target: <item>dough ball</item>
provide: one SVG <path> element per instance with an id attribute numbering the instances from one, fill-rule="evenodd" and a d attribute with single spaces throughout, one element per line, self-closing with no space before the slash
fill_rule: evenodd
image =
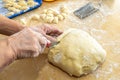
<path id="1" fill-rule="evenodd" d="M 6 8 L 11 7 L 13 5 L 10 3 L 8 3 L 3 6 Z"/>
<path id="2" fill-rule="evenodd" d="M 6 16 L 10 16 L 14 14 L 14 12 L 10 12 L 5 15 Z"/>
<path id="3" fill-rule="evenodd" d="M 61 13 L 66 13 L 66 15 L 69 11 L 67 7 L 63 6 L 60 8 Z"/>
<path id="4" fill-rule="evenodd" d="M 44 20 L 46 16 L 46 14 L 41 14 L 40 17 Z"/>
<path id="5" fill-rule="evenodd" d="M 37 3 L 32 0 L 28 1 L 27 4 L 31 7 L 35 6 Z"/>
<path id="6" fill-rule="evenodd" d="M 55 17 L 54 16 L 53 14 L 47 14 L 47 16 L 51 17 Z"/>
<path id="7" fill-rule="evenodd" d="M 30 8 L 27 6 L 22 6 L 21 5 L 20 10 L 26 10 Z"/>
<path id="8" fill-rule="evenodd" d="M 40 18 L 41 17 L 37 14 L 35 14 L 31 16 L 30 19 L 35 20 L 39 20 Z"/>
<path id="9" fill-rule="evenodd" d="M 18 4 L 19 5 L 25 7 L 23 6 L 27 6 L 27 2 L 25 1 L 19 1 Z"/>
<path id="10" fill-rule="evenodd" d="M 100 64 L 104 62 L 106 56 L 106 52 L 99 43 L 86 32 L 81 30 L 75 29 L 68 29 L 70 30 L 66 31 L 56 39 L 60 42 L 58 44 L 53 46 L 50 50 L 49 54 L 48 55 L 48 59 L 50 63 L 51 61 L 51 63 L 65 71 L 71 75 L 78 76 L 78 77 L 82 75 L 87 74 L 97 69 L 97 68 Z"/>
<path id="11" fill-rule="evenodd" d="M 60 14 L 58 15 L 57 16 L 60 21 L 64 19 L 64 17 Z"/>
<path id="12" fill-rule="evenodd" d="M 19 9 L 22 7 L 16 3 L 14 3 L 13 6 L 14 8 Z"/>
<path id="13" fill-rule="evenodd" d="M 43 12 L 43 14 L 47 14 L 47 9 L 44 9 Z"/>
<path id="14" fill-rule="evenodd" d="M 64 20 L 67 16 L 67 14 L 65 13 L 61 13 L 61 14 L 64 18 Z"/>
<path id="15" fill-rule="evenodd" d="M 46 16 L 44 20 L 44 21 L 48 23 L 52 23 L 52 22 L 54 18 L 55 17 Z"/>
<path id="16" fill-rule="evenodd" d="M 52 9 L 48 9 L 46 14 L 53 14 L 54 13 Z"/>
<path id="17" fill-rule="evenodd" d="M 58 17 L 54 17 L 53 22 L 53 23 L 57 24 L 58 22 Z"/>
<path id="18" fill-rule="evenodd" d="M 25 18 L 21 18 L 23 19 L 20 19 L 20 22 L 24 25 L 28 24 L 27 23 L 27 20 Z"/>
<path id="19" fill-rule="evenodd" d="M 13 7 L 8 7 L 8 10 L 16 13 L 20 12 L 20 10 Z"/>

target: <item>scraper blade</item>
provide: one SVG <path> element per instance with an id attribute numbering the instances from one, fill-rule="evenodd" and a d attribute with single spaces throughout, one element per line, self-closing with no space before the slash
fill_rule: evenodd
<path id="1" fill-rule="evenodd" d="M 87 4 L 74 12 L 75 15 L 81 19 L 83 19 L 87 17 L 88 16 L 89 16 L 94 13 L 98 11 L 100 9 L 96 8 L 91 2 Z"/>

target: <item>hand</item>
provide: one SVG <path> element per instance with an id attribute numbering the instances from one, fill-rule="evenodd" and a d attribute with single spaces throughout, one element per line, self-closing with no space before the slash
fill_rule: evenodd
<path id="1" fill-rule="evenodd" d="M 46 38 L 52 42 L 55 42 L 57 40 L 55 38 L 59 36 L 59 35 L 63 33 L 63 32 L 52 26 L 45 24 L 41 25 L 36 26 L 38 27 L 32 27 L 30 28 L 40 33 L 46 37 Z"/>
<path id="2" fill-rule="evenodd" d="M 47 25 L 41 25 L 41 26 L 26 28 L 19 32 L 15 34 L 10 37 L 9 36 L 8 42 L 12 48 L 14 52 L 16 57 L 17 57 L 17 59 L 21 58 L 30 57 L 35 57 L 39 55 L 39 53 L 42 53 L 46 47 L 46 46 L 49 47 L 48 45 L 52 42 L 55 42 L 56 40 L 55 38 L 61 34 L 62 32 L 59 30 L 51 26 Z"/>
<path id="3" fill-rule="evenodd" d="M 35 57 L 39 55 L 39 53 L 42 53 L 46 47 L 46 45 L 50 43 L 50 41 L 40 33 L 39 33 L 35 31 L 30 28 L 26 28 L 21 31 L 13 35 L 8 38 L 8 43 L 10 47 L 11 47 L 14 52 L 14 57 L 15 55 L 16 59 L 30 57 Z"/>

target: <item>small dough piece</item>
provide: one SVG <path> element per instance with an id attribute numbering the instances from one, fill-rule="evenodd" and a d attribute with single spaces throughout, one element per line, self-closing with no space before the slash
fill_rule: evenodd
<path id="1" fill-rule="evenodd" d="M 27 23 L 27 20 L 25 18 L 21 18 L 23 19 L 20 19 L 20 22 L 24 25 L 28 24 Z"/>
<path id="2" fill-rule="evenodd" d="M 60 15 L 59 14 L 59 12 L 54 10 L 53 12 L 54 16 Z"/>
<path id="3" fill-rule="evenodd" d="M 53 23 L 57 24 L 58 22 L 58 17 L 54 17 L 53 22 Z"/>
<path id="4" fill-rule="evenodd" d="M 16 13 L 20 12 L 20 10 L 13 7 L 8 7 L 8 10 Z"/>
<path id="5" fill-rule="evenodd" d="M 27 4 L 31 7 L 35 6 L 37 3 L 32 0 L 28 1 L 27 0 Z"/>
<path id="6" fill-rule="evenodd" d="M 44 21 L 48 23 L 52 23 L 52 22 L 54 18 L 49 16 L 46 16 L 44 20 Z"/>
<path id="7" fill-rule="evenodd" d="M 14 12 L 10 12 L 5 15 L 6 16 L 10 16 L 14 14 Z"/>
<path id="8" fill-rule="evenodd" d="M 54 16 L 53 14 L 47 14 L 47 16 L 51 17 L 55 17 Z"/>
<path id="9" fill-rule="evenodd" d="M 98 66 L 100 66 L 100 64 L 104 62 L 106 56 L 106 52 L 98 42 L 86 32 L 82 30 L 78 29 L 72 29 L 74 28 L 70 29 L 66 31 L 61 35 L 57 38 L 57 39 L 59 43 L 56 45 L 52 46 L 48 55 L 48 59 L 51 63 L 65 71 L 71 75 L 78 76 L 79 78 L 79 76 L 87 74 L 97 69 Z"/>
<path id="10" fill-rule="evenodd" d="M 20 10 L 26 10 L 30 8 L 27 6 L 21 6 Z"/>
<path id="11" fill-rule="evenodd" d="M 40 17 L 44 20 L 46 16 L 46 14 L 41 14 Z"/>
<path id="12" fill-rule="evenodd" d="M 22 7 L 16 3 L 14 3 L 13 6 L 14 8 L 19 9 Z"/>
<path id="13" fill-rule="evenodd" d="M 53 14 L 54 13 L 53 10 L 49 9 L 48 9 L 46 14 Z"/>
<path id="14" fill-rule="evenodd" d="M 4 4 L 4 6 L 5 8 L 12 7 L 12 4 L 10 3 L 6 3 L 8 4 Z"/>
<path id="15" fill-rule="evenodd" d="M 33 14 L 35 15 L 32 15 L 30 19 L 37 20 L 41 19 L 39 18 L 41 17 L 37 14 Z"/>
<path id="16" fill-rule="evenodd" d="M 21 7 L 27 6 L 27 2 L 25 1 L 20 1 L 19 0 L 18 5 L 23 6 Z"/>
<path id="17" fill-rule="evenodd" d="M 60 8 L 61 13 L 66 13 L 67 15 L 68 11 L 67 7 L 63 6 Z"/>
<path id="18" fill-rule="evenodd" d="M 64 19 L 64 17 L 63 16 L 59 14 L 58 16 L 57 16 L 60 21 Z"/>
<path id="19" fill-rule="evenodd" d="M 65 13 L 61 13 L 61 14 L 64 18 L 64 20 L 67 16 L 67 14 Z"/>
<path id="20" fill-rule="evenodd" d="M 43 14 L 47 14 L 47 9 L 44 9 L 43 12 Z"/>
<path id="21" fill-rule="evenodd" d="M 4 3 L 11 3 L 15 2 L 15 0 L 3 0 Z"/>

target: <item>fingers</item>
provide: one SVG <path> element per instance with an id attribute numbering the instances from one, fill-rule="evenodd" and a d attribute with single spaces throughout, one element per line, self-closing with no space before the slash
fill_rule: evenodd
<path id="1" fill-rule="evenodd" d="M 56 36 L 56 37 L 60 35 L 61 33 L 62 35 L 62 31 L 61 31 L 58 29 L 52 26 L 46 24 L 45 26 L 45 24 L 43 25 L 45 29 L 44 29 L 46 32 L 46 34 L 52 36 L 50 35 L 55 36 Z"/>
<path id="2" fill-rule="evenodd" d="M 59 35 L 63 33 L 63 32 L 56 28 L 47 24 L 44 24 L 39 26 L 38 24 L 37 28 L 36 26 L 34 30 L 37 30 L 35 31 L 39 32 L 43 34 L 46 34 L 50 36 L 58 37 Z"/>
<path id="3" fill-rule="evenodd" d="M 51 39 L 49 40 L 47 36 L 43 36 L 43 35 L 37 32 L 35 32 L 33 33 L 37 36 L 35 37 L 38 38 L 39 46 L 38 44 L 39 50 L 39 52 L 42 53 L 47 46 L 47 45 L 52 43 L 51 42 L 50 40 L 54 41 Z"/>

